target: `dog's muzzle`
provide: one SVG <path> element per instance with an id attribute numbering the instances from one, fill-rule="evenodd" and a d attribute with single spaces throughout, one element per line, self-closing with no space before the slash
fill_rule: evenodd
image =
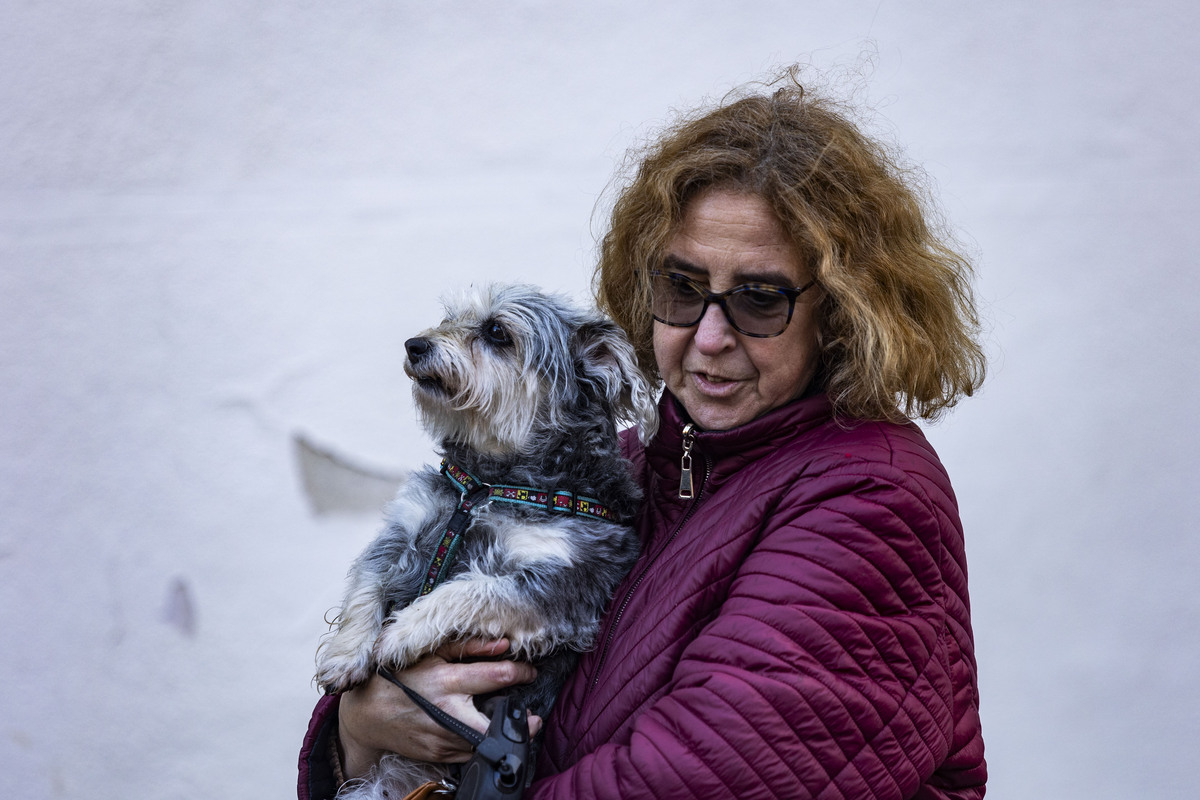
<path id="1" fill-rule="evenodd" d="M 414 365 L 418 364 L 432 349 L 432 345 L 428 339 L 420 337 L 408 339 L 405 343 L 405 347 L 409 361 Z"/>
<path id="2" fill-rule="evenodd" d="M 429 339 L 422 337 L 417 337 L 406 340 L 405 345 L 407 357 L 404 367 L 406 374 L 416 382 L 419 388 L 434 395 L 444 395 L 448 393 L 448 389 L 436 372 L 436 364 L 431 366 L 430 362 L 434 349 L 434 344 Z"/>

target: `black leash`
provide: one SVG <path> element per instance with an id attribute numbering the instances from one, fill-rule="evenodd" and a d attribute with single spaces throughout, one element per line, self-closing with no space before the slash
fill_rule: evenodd
<path id="1" fill-rule="evenodd" d="M 514 705 L 511 697 L 501 696 L 493 709 L 487 735 L 483 735 L 456 719 L 398 680 L 390 670 L 381 666 L 377 670 L 380 675 L 403 690 L 407 696 L 440 725 L 471 743 L 475 750 L 470 760 L 463 765 L 457 779 L 446 784 L 453 788 L 455 800 L 520 800 L 530 775 L 530 741 L 527 716 L 524 709 Z"/>
<path id="2" fill-rule="evenodd" d="M 377 669 L 378 674 L 394 684 L 405 692 L 407 696 L 435 721 L 447 730 L 458 735 L 467 741 L 474 747 L 478 747 L 485 737 L 480 733 L 444 711 L 415 691 L 398 680 L 392 672 L 385 667 L 381 666 Z"/>

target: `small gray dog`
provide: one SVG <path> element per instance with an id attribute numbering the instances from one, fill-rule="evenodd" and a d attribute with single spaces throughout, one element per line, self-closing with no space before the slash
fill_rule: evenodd
<path id="1" fill-rule="evenodd" d="M 342 691 L 365 681 L 378 666 L 402 669 L 447 643 L 471 639 L 509 639 L 511 657 L 530 661 L 539 669 L 535 683 L 515 689 L 517 702 L 544 716 L 581 652 L 591 647 L 609 597 L 635 561 L 640 546 L 629 524 L 640 502 L 640 491 L 618 449 L 617 421 L 636 422 L 645 440 L 658 424 L 654 398 L 625 336 L 611 321 L 526 285 L 487 287 L 447 304 L 443 322 L 407 342 L 405 371 L 414 381 L 413 394 L 425 427 L 441 444 L 442 468 L 412 472 L 388 508 L 384 530 L 351 567 L 347 594 L 329 637 L 318 650 L 316 679 L 326 691 Z M 376 775 L 358 785 L 349 784 L 338 797 L 401 797 L 425 781 L 445 777 L 446 766 L 424 764 L 392 755 L 385 757 Z"/>

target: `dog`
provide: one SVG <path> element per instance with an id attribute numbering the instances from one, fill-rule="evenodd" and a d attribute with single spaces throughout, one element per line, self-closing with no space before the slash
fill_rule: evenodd
<path id="1" fill-rule="evenodd" d="M 592 646 L 606 603 L 639 554 L 639 543 L 630 523 L 642 499 L 640 490 L 619 450 L 619 423 L 635 422 L 644 441 L 657 427 L 657 404 L 621 329 L 597 312 L 581 310 L 562 298 L 522 285 L 491 285 L 447 301 L 444 321 L 406 342 L 405 372 L 413 381 L 413 397 L 424 428 L 440 445 L 441 469 L 427 467 L 410 475 L 386 510 L 384 529 L 351 566 L 345 600 L 318 652 L 316 680 L 327 692 L 343 691 L 364 682 L 380 665 L 401 670 L 448 643 L 477 639 L 509 639 L 509 657 L 532 662 L 539 672 L 535 683 L 514 690 L 520 706 L 544 717 L 580 654 Z M 367 782 L 345 787 L 340 797 L 401 797 L 427 780 L 444 780 L 450 769 L 388 755 Z"/>

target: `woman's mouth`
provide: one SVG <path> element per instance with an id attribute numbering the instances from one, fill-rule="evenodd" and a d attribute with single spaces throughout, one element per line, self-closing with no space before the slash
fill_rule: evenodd
<path id="1" fill-rule="evenodd" d="M 717 397 L 730 395 L 740 384 L 740 380 L 705 372 L 692 372 L 692 379 L 697 389 L 704 394 Z"/>

